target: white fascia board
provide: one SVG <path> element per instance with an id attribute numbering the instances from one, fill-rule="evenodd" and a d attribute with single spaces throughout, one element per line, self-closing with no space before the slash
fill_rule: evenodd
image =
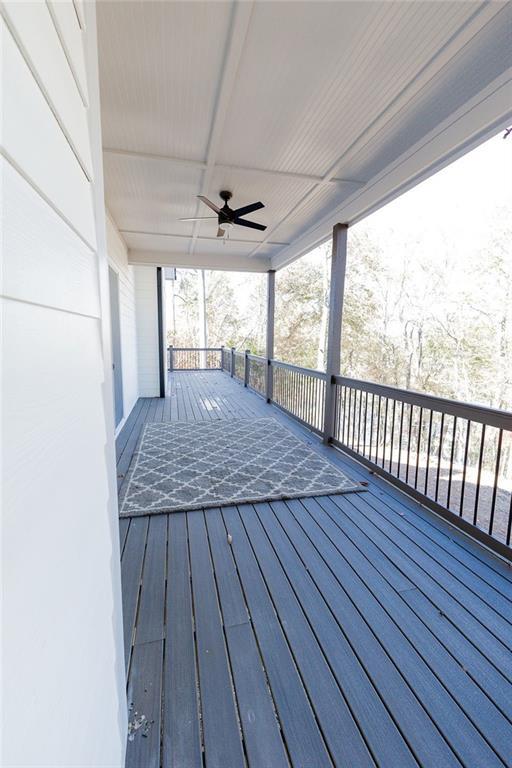
<path id="1" fill-rule="evenodd" d="M 271 268 L 270 258 L 255 258 L 249 259 L 245 256 L 178 253 L 168 253 L 164 251 L 129 249 L 128 254 L 128 263 L 135 265 L 145 265 L 165 267 L 176 267 L 180 268 L 246 272 L 255 272 L 259 273 L 266 272 Z"/>
<path id="2" fill-rule="evenodd" d="M 445 167 L 469 151 L 493 136 L 512 120 L 511 92 L 512 84 L 512 70 L 509 69 L 387 167 L 363 188 L 356 191 L 337 208 L 288 246 L 280 249 L 272 259 L 272 269 L 280 269 L 324 242 L 331 236 L 332 227 L 337 223 L 355 224 Z"/>

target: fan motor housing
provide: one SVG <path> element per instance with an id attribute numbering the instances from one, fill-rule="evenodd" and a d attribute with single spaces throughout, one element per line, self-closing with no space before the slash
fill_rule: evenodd
<path id="1" fill-rule="evenodd" d="M 219 226 L 226 225 L 232 225 L 233 219 L 233 211 L 229 208 L 228 202 L 232 197 L 232 193 L 227 190 L 220 190 L 219 195 L 224 202 L 224 206 L 220 210 L 218 217 L 218 222 Z"/>

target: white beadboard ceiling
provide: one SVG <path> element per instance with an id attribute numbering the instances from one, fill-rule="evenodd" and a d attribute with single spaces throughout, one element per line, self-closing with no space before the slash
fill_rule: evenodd
<path id="1" fill-rule="evenodd" d="M 444 1 L 264 2 L 109 2 L 104 0 L 97 5 L 106 204 L 129 247 L 131 262 L 253 270 L 280 268 L 326 238 L 336 220 L 352 224 L 488 137 L 511 120 L 512 3 Z M 220 189 L 233 191 L 232 208 L 260 200 L 267 206 L 249 217 L 268 226 L 264 233 L 236 226 L 227 241 L 216 238 L 216 220 L 194 223 L 178 222 L 181 217 L 206 216 L 211 212 L 196 199 L 201 193 L 218 203 Z"/>

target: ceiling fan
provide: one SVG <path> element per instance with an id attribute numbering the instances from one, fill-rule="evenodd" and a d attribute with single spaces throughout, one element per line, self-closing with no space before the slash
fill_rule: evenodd
<path id="1" fill-rule="evenodd" d="M 262 231 L 266 230 L 266 226 L 241 218 L 243 216 L 265 207 L 263 203 L 257 202 L 250 204 L 234 210 L 229 207 L 228 203 L 232 196 L 232 192 L 225 190 L 221 190 L 219 194 L 225 204 L 220 208 L 203 195 L 198 195 L 198 198 L 217 214 L 217 216 L 184 218 L 178 219 L 181 221 L 198 221 L 218 218 L 218 226 L 217 237 L 222 237 L 235 225 L 243 226 Z"/>

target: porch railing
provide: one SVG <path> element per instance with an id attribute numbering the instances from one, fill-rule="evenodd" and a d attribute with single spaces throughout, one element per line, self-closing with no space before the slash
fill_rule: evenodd
<path id="1" fill-rule="evenodd" d="M 234 351 L 232 361 L 233 359 L 233 376 L 240 381 L 245 382 L 245 373 L 246 361 L 244 352 L 240 352 Z"/>
<path id="2" fill-rule="evenodd" d="M 264 397 L 266 396 L 266 381 L 267 359 L 263 357 L 249 354 L 247 356 L 248 361 L 247 384 L 248 387 L 259 394 Z"/>
<path id="3" fill-rule="evenodd" d="M 322 372 L 272 360 L 271 367 L 273 381 L 272 392 L 272 402 L 300 422 L 319 434 L 323 434 L 326 384 L 326 374 Z"/>
<path id="4" fill-rule="evenodd" d="M 170 346 L 168 348 L 168 370 L 220 370 L 222 367 L 222 348 L 207 347 L 203 348 L 181 348 Z"/>
<path id="5" fill-rule="evenodd" d="M 335 394 L 335 426 L 332 442 L 362 461 L 369 467 L 393 480 L 421 501 L 427 501 L 437 512 L 449 512 L 458 517 L 465 528 L 474 527 L 503 544 L 510 547 L 512 519 L 512 413 L 344 377 L 336 376 L 334 380 Z"/>
<path id="6" fill-rule="evenodd" d="M 511 559 L 512 517 L 512 413 L 336 375 L 328 383 L 326 373 L 224 347 L 204 350 L 174 349 L 171 353 L 175 369 L 200 369 L 199 354 L 207 352 L 206 367 L 221 369 L 307 427 L 390 481 L 426 505 Z M 325 434 L 327 387 L 334 401 L 334 427 Z"/>

